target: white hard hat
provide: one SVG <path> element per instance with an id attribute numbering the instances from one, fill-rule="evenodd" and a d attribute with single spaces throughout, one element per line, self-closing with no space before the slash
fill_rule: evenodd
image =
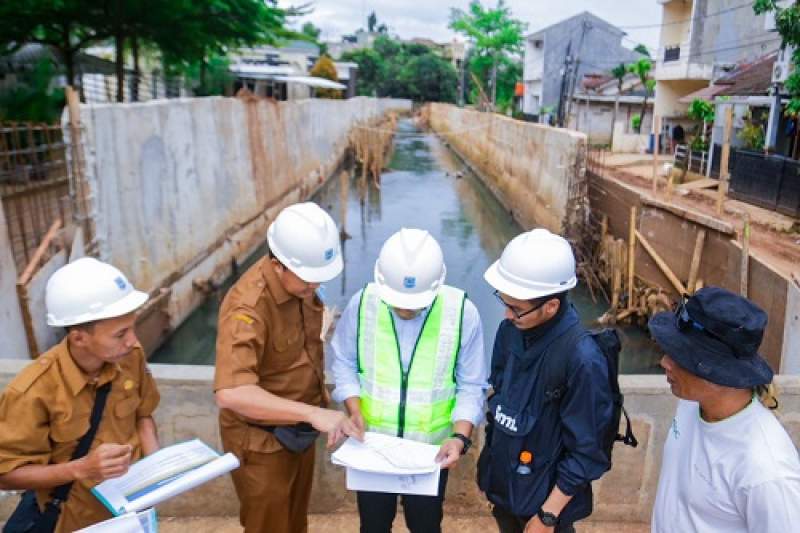
<path id="1" fill-rule="evenodd" d="M 339 232 L 333 219 L 321 208 L 313 202 L 306 202 L 291 205 L 283 209 L 269 227 L 267 235 L 269 248 L 274 256 L 293 273 L 308 283 L 319 283 L 328 281 L 340 274 L 343 268 L 341 253 Z"/>
<path id="2" fill-rule="evenodd" d="M 380 298 L 389 306 L 408 310 L 421 309 L 430 306 L 444 281 L 446 273 L 442 251 L 438 243 L 426 230 L 404 228 L 394 234 L 384 243 L 374 268 L 374 281 L 378 285 Z"/>
<path id="3" fill-rule="evenodd" d="M 144 304 L 149 296 L 145 293 L 137 290 L 132 286 L 123 273 L 113 266 L 90 257 L 83 257 L 58 269 L 48 280 L 45 295 L 48 325 L 62 327 L 75 325 L 122 316 L 134 311 Z"/>
<path id="4" fill-rule="evenodd" d="M 575 287 L 577 283 L 575 260 L 571 246 L 567 240 L 544 229 L 535 229 L 515 237 L 505 248 L 500 258 L 488 268 L 484 275 L 485 280 L 498 291 L 520 300 L 534 299 L 563 292 Z"/>

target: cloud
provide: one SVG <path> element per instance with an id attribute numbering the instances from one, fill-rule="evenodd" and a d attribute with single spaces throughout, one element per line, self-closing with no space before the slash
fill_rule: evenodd
<path id="1" fill-rule="evenodd" d="M 451 40 L 455 35 L 448 27 L 452 7 L 466 9 L 469 3 L 465 0 L 386 0 L 369 2 L 365 0 L 314 0 L 312 13 L 300 19 L 298 25 L 309 20 L 322 29 L 323 40 L 339 40 L 342 35 L 353 33 L 360 28 L 366 28 L 366 20 L 369 13 L 375 11 L 379 22 L 387 25 L 392 33 L 404 38 L 424 37 L 444 42 Z M 506 4 L 515 17 L 527 23 L 529 32 L 533 32 L 576 14 L 587 10 L 617 26 L 657 25 L 661 18 L 661 6 L 653 0 L 562 0 L 558 2 L 547 2 L 540 0 L 507 0 Z M 641 29 L 630 29 L 624 43 L 631 48 L 640 42 L 655 50 L 658 46 L 659 27 Z M 297 3 L 280 0 L 278 4 L 285 7 Z M 496 2 L 483 0 L 485 6 L 493 6 Z"/>

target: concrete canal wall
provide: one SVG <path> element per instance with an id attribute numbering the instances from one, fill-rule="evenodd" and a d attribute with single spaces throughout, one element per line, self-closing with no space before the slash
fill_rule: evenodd
<path id="1" fill-rule="evenodd" d="M 430 104 L 427 111 L 430 127 L 469 163 L 524 228 L 536 226 L 545 227 L 553 232 L 570 234 L 584 219 L 586 212 L 586 136 L 582 133 L 516 120 L 493 113 L 483 113 L 446 104 Z"/>
<path id="2" fill-rule="evenodd" d="M 637 449 L 616 445 L 612 470 L 596 484 L 595 519 L 638 522 L 648 522 L 655 495 L 664 441 L 668 433 L 674 411 L 675 401 L 663 376 L 622 376 L 621 381 L 627 408 L 634 421 L 634 431 L 640 442 Z M 159 385 L 162 399 L 156 417 L 162 442 L 166 444 L 182 441 L 196 436 L 219 448 L 220 444 L 217 422 L 217 412 L 212 393 L 213 367 L 170 365 L 150 365 Z M 213 516 L 236 515 L 238 509 L 231 481 L 225 477 L 159 506 L 159 512 L 166 516 Z M 318 443 L 315 484 L 312 499 L 312 512 L 355 511 L 354 496 L 345 490 L 344 472 L 341 468 L 332 466 L 321 439 Z M 483 431 L 481 427 L 476 438 L 476 446 L 452 474 L 448 486 L 447 503 L 460 509 L 467 508 L 476 512 L 486 512 L 485 500 L 475 484 L 476 453 L 483 446 Z M 779 376 L 777 380 L 781 408 L 779 417 L 792 436 L 796 445 L 800 445 L 800 377 Z M 4 387 L 26 363 L 22 361 L 0 360 L 0 389 Z M 0 492 L 0 524 L 8 516 L 17 500 L 16 494 Z"/>

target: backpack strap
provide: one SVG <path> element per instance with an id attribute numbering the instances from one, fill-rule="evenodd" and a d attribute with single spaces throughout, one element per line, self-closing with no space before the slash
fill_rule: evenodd
<path id="1" fill-rule="evenodd" d="M 582 337 L 589 334 L 579 322 L 567 329 L 558 339 L 553 341 L 547 349 L 546 358 L 544 362 L 545 403 L 561 401 L 567 390 L 567 369 L 570 357 L 556 355 L 575 347 Z"/>
<path id="2" fill-rule="evenodd" d="M 81 437 L 76 448 L 71 457 L 71 462 L 87 455 L 99 427 L 105 407 L 108 394 L 111 388 L 112 382 L 108 382 L 97 389 L 94 403 L 90 418 L 90 426 L 87 432 Z M 39 523 L 37 523 L 38 531 L 53 530 L 58 521 L 62 506 L 67 500 L 74 482 L 70 482 L 55 487 L 51 493 L 51 498 L 46 504 Z"/>
<path id="3" fill-rule="evenodd" d="M 624 435 L 618 433 L 616 437 L 616 441 L 621 441 L 626 445 L 634 447 L 634 448 L 638 446 L 638 441 L 633 433 L 630 418 L 624 406 L 620 404 L 621 412 L 625 419 L 626 423 L 626 427 Z"/>

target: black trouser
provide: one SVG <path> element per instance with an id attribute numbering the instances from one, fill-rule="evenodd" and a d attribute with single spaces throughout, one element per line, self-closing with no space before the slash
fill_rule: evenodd
<path id="1" fill-rule="evenodd" d="M 505 509 L 495 505 L 493 508 L 492 513 L 498 525 L 500 533 L 523 533 L 526 525 L 530 519 L 514 515 Z M 576 533 L 573 524 L 565 524 L 559 523 L 555 529 L 555 533 Z"/>
<path id="2" fill-rule="evenodd" d="M 441 523 L 443 515 L 443 505 L 448 474 L 448 470 L 442 469 L 440 476 L 438 496 L 402 495 L 402 503 L 406 525 L 411 533 L 441 533 Z M 357 498 L 361 533 L 390 533 L 397 509 L 397 494 L 358 491 Z"/>

